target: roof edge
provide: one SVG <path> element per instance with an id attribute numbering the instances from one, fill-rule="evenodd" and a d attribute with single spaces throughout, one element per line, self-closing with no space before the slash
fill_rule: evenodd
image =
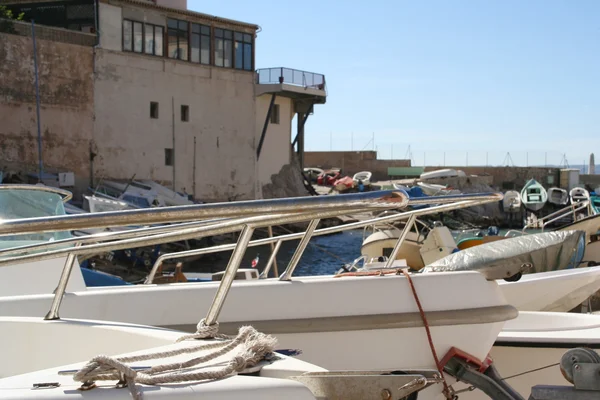
<path id="1" fill-rule="evenodd" d="M 176 14 L 184 15 L 201 18 L 203 19 L 226 24 L 239 26 L 256 30 L 261 29 L 258 25 L 245 22 L 220 17 L 202 13 L 194 11 L 168 7 L 139 0 L 100 0 L 100 2 L 107 3 L 126 3 L 146 8 L 164 11 Z"/>

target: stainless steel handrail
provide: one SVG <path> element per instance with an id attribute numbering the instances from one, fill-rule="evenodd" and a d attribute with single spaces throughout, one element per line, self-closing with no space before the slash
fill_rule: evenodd
<path id="1" fill-rule="evenodd" d="M 541 229 L 543 230 L 545 226 L 563 218 L 569 215 L 569 214 L 573 214 L 573 219 L 575 223 L 576 219 L 576 212 L 588 208 L 588 215 L 590 215 L 590 201 L 586 200 L 575 204 L 571 204 L 559 210 L 547 215 L 542 218 L 538 219 L 535 223 L 530 223 L 525 225 L 522 230 L 524 231 L 539 225 L 541 222 Z"/>
<path id="2" fill-rule="evenodd" d="M 376 223 L 391 222 L 407 219 L 412 215 L 417 216 L 435 214 L 447 211 L 475 206 L 498 201 L 498 196 L 494 194 L 489 194 L 486 196 L 469 196 L 466 200 L 459 202 L 435 206 L 418 210 L 409 211 L 402 213 L 384 216 L 342 225 L 318 229 L 315 230 L 312 236 L 320 236 L 344 231 L 359 228 L 367 227 Z M 147 284 L 152 282 L 158 269 L 163 262 L 170 259 L 175 259 L 233 250 L 236 244 L 226 244 L 205 248 L 195 249 L 165 254 L 159 256 L 152 268 L 145 282 Z M 271 238 L 257 239 L 249 242 L 248 247 L 260 246 L 272 243 L 278 243 L 293 240 L 301 239 L 305 233 L 301 232 L 276 236 Z M 265 269 L 268 272 L 269 263 Z M 266 272 L 264 270 L 260 277 Z"/>
<path id="3" fill-rule="evenodd" d="M 349 194 L 342 196 L 312 196 L 308 197 L 245 201 L 239 202 L 192 205 L 144 209 L 124 210 L 85 214 L 6 220 L 0 222 L 0 236 L 21 234 L 99 228 L 134 225 L 143 225 L 192 221 L 207 219 L 261 215 L 277 213 L 300 213 L 322 208 L 351 209 L 363 208 L 370 209 L 404 208 L 408 203 L 408 198 L 398 191 L 389 190 L 354 194 Z"/>
<path id="4" fill-rule="evenodd" d="M 20 234 L 42 231 L 46 232 L 128 225 L 132 223 L 137 225 L 150 223 L 181 222 L 210 217 L 230 217 L 226 220 L 206 221 L 201 224 L 190 224 L 184 227 L 176 226 L 177 232 L 165 231 L 158 227 L 149 235 L 127 238 L 106 243 L 84 244 L 76 242 L 76 248 L 58 249 L 39 254 L 28 254 L 0 260 L 0 266 L 36 260 L 48 259 L 68 255 L 55 295 L 54 302 L 46 318 L 57 318 L 61 300 L 64 294 L 76 255 L 96 253 L 100 251 L 121 249 L 158 244 L 178 240 L 243 231 L 235 247 L 206 319 L 209 324 L 215 323 L 245 251 L 250 244 L 253 231 L 258 228 L 307 221 L 311 222 L 286 270 L 280 279 L 285 280 L 290 278 L 311 237 L 316 233 L 316 228 L 320 219 L 371 210 L 403 208 L 409 203 L 406 195 L 397 191 L 383 191 L 341 196 L 253 201 L 237 203 L 210 205 L 172 207 L 160 209 L 129 210 L 88 215 L 77 215 L 6 221 L 0 224 L 0 234 Z M 416 211 L 420 214 L 440 212 L 445 209 L 456 209 L 501 200 L 502 194 L 477 194 L 469 196 L 446 196 L 430 199 L 430 203 L 451 203 Z M 380 218 L 386 220 L 400 219 L 398 215 Z M 282 236 L 267 239 L 281 243 Z M 406 215 L 414 219 L 417 213 Z M 105 236 L 96 239 L 110 241 Z M 153 228 L 145 228 L 146 233 Z"/>
<path id="5" fill-rule="evenodd" d="M 71 244 L 80 244 L 102 242 L 112 240 L 140 237 L 140 234 L 155 234 L 166 233 L 174 231 L 179 231 L 184 228 L 190 228 L 212 224 L 221 223 L 229 219 L 216 219 L 214 220 L 204 220 L 196 222 L 189 222 L 166 225 L 137 228 L 129 230 L 116 232 L 107 231 L 86 235 L 72 237 L 49 242 L 37 243 L 0 250 L 0 257 L 12 254 L 22 254 L 38 250 L 49 249 Z"/>

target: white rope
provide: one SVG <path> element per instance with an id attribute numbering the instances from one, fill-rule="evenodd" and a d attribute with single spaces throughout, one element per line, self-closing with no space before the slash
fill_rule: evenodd
<path id="1" fill-rule="evenodd" d="M 195 334 L 182 336 L 176 342 L 193 338 L 218 338 L 222 340 L 195 346 L 126 357 L 112 357 L 101 355 L 93 358 L 73 376 L 73 380 L 80 382 L 126 379 L 128 387 L 134 400 L 142 400 L 142 395 L 135 383 L 151 385 L 189 381 L 212 380 L 220 379 L 255 365 L 273 351 L 277 341 L 273 336 L 262 334 L 250 326 L 244 326 L 240 328 L 237 336 L 232 338 L 218 333 L 218 326 L 206 326 L 203 319 L 198 325 L 198 330 Z M 160 364 L 142 372 L 135 371 L 127 363 L 172 357 L 183 354 L 190 354 L 213 349 L 218 349 L 207 354 L 182 362 Z M 240 352 L 218 370 L 185 372 L 183 368 L 189 368 L 210 361 L 231 351 L 239 346 Z"/>

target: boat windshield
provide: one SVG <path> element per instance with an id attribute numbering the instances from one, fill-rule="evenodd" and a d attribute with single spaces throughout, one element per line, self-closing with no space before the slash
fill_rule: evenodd
<path id="1" fill-rule="evenodd" d="M 9 190 L 0 190 L 0 221 L 17 219 L 41 217 L 66 215 L 62 197 L 60 194 L 41 190 L 21 189 L 13 189 Z M 47 241 L 52 241 L 72 237 L 69 231 L 57 232 L 37 233 L 9 236 L 0 236 L 0 249 L 8 248 Z"/>

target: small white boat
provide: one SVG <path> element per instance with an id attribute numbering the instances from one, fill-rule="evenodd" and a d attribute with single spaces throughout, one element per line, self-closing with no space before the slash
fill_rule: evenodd
<path id="1" fill-rule="evenodd" d="M 523 188 L 521 192 L 521 200 L 523 205 L 528 209 L 532 211 L 538 211 L 543 208 L 543 207 L 547 201 L 547 193 L 543 186 L 534 179 L 530 179 Z"/>
<path id="2" fill-rule="evenodd" d="M 371 180 L 372 173 L 368 171 L 362 171 L 355 174 L 354 173 L 353 180 L 355 186 L 358 185 L 358 182 L 360 179 L 365 186 L 369 186 L 371 183 L 370 178 Z"/>
<path id="3" fill-rule="evenodd" d="M 459 190 L 449 188 L 445 185 L 435 184 L 422 182 L 418 182 L 417 185 L 422 189 L 423 193 L 429 196 L 440 196 L 445 195 L 462 194 Z"/>
<path id="4" fill-rule="evenodd" d="M 320 168 L 312 167 L 308 167 L 303 169 L 304 175 L 308 178 L 311 183 L 316 183 L 317 179 L 319 175 L 323 174 L 324 170 Z"/>
<path id="5" fill-rule="evenodd" d="M 184 193 L 180 193 L 168 188 L 153 181 L 144 179 L 145 180 L 133 181 L 132 184 L 134 186 L 138 186 L 141 188 L 149 188 L 145 189 L 153 193 L 156 193 L 160 203 L 166 206 L 173 206 L 190 205 L 195 203 Z"/>
<path id="6" fill-rule="evenodd" d="M 521 197 L 518 191 L 510 190 L 505 193 L 502 201 L 503 205 L 504 212 L 509 213 L 514 213 L 519 211 L 521 207 Z"/>
<path id="7" fill-rule="evenodd" d="M 569 194 L 571 199 L 571 203 L 574 204 L 578 202 L 584 201 L 588 201 L 590 200 L 590 196 L 589 192 L 585 189 L 580 187 L 576 187 L 570 190 Z"/>
<path id="8" fill-rule="evenodd" d="M 453 177 L 464 176 L 464 171 L 463 173 L 462 170 L 463 175 L 459 175 L 459 171 L 452 169 L 439 169 L 441 170 L 437 170 L 423 173 L 420 175 L 420 179 L 423 180 L 434 179 L 445 178 L 449 178 Z"/>
<path id="9" fill-rule="evenodd" d="M 569 193 L 565 190 L 557 187 L 553 187 L 549 189 L 548 190 L 548 202 L 556 205 L 563 206 L 567 204 L 569 200 Z"/>

